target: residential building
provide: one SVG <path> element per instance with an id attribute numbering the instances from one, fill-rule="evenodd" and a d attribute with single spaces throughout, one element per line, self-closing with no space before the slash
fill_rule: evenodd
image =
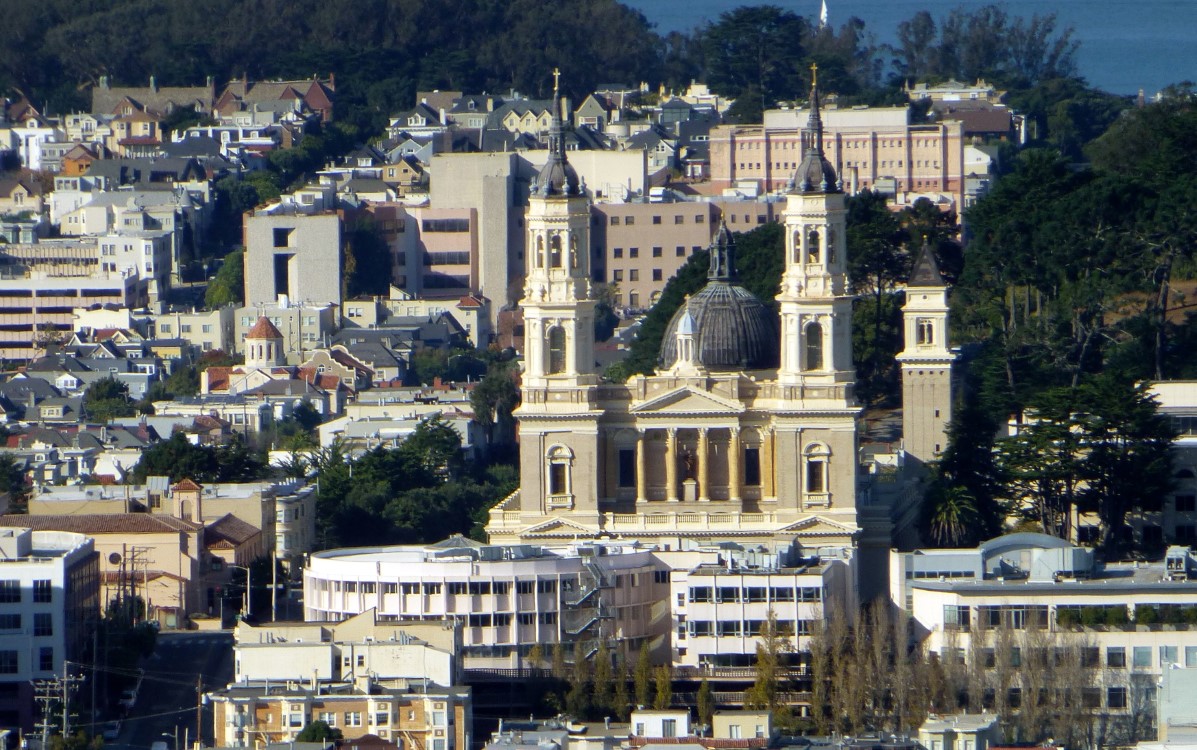
<path id="1" fill-rule="evenodd" d="M 190 109 L 205 115 L 212 111 L 215 100 L 214 80 L 209 76 L 204 86 L 184 87 L 162 87 L 158 85 L 155 77 L 151 76 L 146 87 L 127 87 L 113 86 L 109 75 L 101 75 L 98 84 L 91 89 L 92 100 L 91 115 L 115 115 L 120 113 L 122 105 L 129 101 L 135 102 L 142 108 L 159 115 L 167 115 L 180 108 Z"/>
<path id="2" fill-rule="evenodd" d="M 343 683 L 333 686 L 311 685 L 300 682 L 264 682 L 232 685 L 206 695 L 213 705 L 215 742 L 220 747 L 258 747 L 260 743 L 289 743 L 312 721 L 320 720 L 341 731 L 346 741 L 356 740 L 370 734 L 411 747 L 429 750 L 464 750 L 470 747 L 473 718 L 471 689 L 467 687 L 446 687 L 414 681 L 393 681 L 389 683 L 366 678 L 356 683 Z"/>
<path id="3" fill-rule="evenodd" d="M 229 118 L 237 113 L 267 107 L 279 102 L 287 103 L 300 102 L 305 109 L 319 114 L 321 122 L 332 122 L 335 97 L 335 76 L 331 73 L 328 78 L 313 77 L 305 80 L 281 81 L 254 81 L 243 75 L 241 79 L 230 80 L 211 108 L 221 118 Z"/>
<path id="4" fill-rule="evenodd" d="M 153 337 L 172 338 L 176 337 L 185 339 L 202 352 L 220 350 L 230 354 L 241 352 L 241 339 L 236 335 L 235 324 L 235 309 L 231 304 L 214 310 L 178 309 L 168 309 L 159 313 L 151 313 L 148 318 L 150 331 Z"/>
<path id="5" fill-rule="evenodd" d="M 83 534 L 31 529 L 25 526 L 6 525 L 0 531 L 0 666 L 0 728 L 17 734 L 32 732 L 35 720 L 41 718 L 40 707 L 34 705 L 34 681 L 53 679 L 66 673 L 66 662 L 82 662 L 91 657 L 92 635 L 101 614 L 99 559 L 94 542 Z"/>
<path id="6" fill-rule="evenodd" d="M 929 718 L 918 728 L 918 739 L 921 746 L 927 750 L 984 750 L 1001 745 L 1004 737 L 997 715 L 989 714 L 956 714 L 949 716 L 938 716 Z"/>

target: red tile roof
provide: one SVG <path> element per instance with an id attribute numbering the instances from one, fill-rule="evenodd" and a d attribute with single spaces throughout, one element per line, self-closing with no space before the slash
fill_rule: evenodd
<path id="1" fill-rule="evenodd" d="M 175 491 L 202 491 L 202 486 L 198 484 L 189 478 L 185 478 L 171 487 Z"/>
<path id="2" fill-rule="evenodd" d="M 103 534 L 141 534 L 189 532 L 199 530 L 201 526 L 192 522 L 165 515 L 153 515 L 142 513 L 118 514 L 42 515 L 11 514 L 0 515 L 0 527 L 23 527 L 37 530 L 66 531 L 90 535 Z"/>
<path id="3" fill-rule="evenodd" d="M 261 534 L 260 530 L 230 513 L 207 526 L 205 532 L 205 545 L 209 547 L 219 546 L 222 541 L 233 547 L 239 546 Z"/>
<path id="4" fill-rule="evenodd" d="M 246 335 L 246 339 L 283 339 L 283 334 L 271 322 L 267 317 L 262 315 Z"/>

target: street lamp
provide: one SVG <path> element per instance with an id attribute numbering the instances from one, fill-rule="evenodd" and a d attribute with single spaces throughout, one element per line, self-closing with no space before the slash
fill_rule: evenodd
<path id="1" fill-rule="evenodd" d="M 252 600 L 251 596 L 252 592 L 251 575 L 250 567 L 233 564 L 227 564 L 227 567 L 244 570 L 246 573 L 246 586 L 244 608 L 246 617 L 252 617 Z"/>

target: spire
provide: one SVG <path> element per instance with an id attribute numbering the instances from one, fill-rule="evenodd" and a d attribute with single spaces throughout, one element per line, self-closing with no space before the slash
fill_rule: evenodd
<path id="1" fill-rule="evenodd" d="M 801 192 L 839 192 L 840 186 L 834 168 L 826 158 L 823 149 L 823 127 L 817 83 L 817 64 L 811 64 L 811 72 L 810 115 L 803 131 L 807 144 L 804 156 L 793 181 L 794 188 Z"/>
<path id="2" fill-rule="evenodd" d="M 942 287 L 946 286 L 934 254 L 925 236 L 918 255 L 913 265 L 907 287 Z"/>
<path id="3" fill-rule="evenodd" d="M 709 248 L 710 258 L 708 281 L 717 281 L 730 282 L 735 280 L 735 242 L 723 219 Z"/>
<path id="4" fill-rule="evenodd" d="M 561 101 L 559 87 L 560 70 L 555 68 L 553 72 L 554 80 L 551 119 L 548 143 L 548 158 L 532 185 L 532 193 L 543 197 L 581 195 L 577 173 L 567 161 L 561 115 Z"/>

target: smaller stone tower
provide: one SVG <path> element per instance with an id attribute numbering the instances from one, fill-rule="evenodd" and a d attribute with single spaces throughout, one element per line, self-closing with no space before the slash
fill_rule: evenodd
<path id="1" fill-rule="evenodd" d="M 247 334 L 245 342 L 245 364 L 247 368 L 266 369 L 285 365 L 284 339 L 283 335 L 271 322 L 267 317 L 262 316 Z"/>
<path id="2" fill-rule="evenodd" d="M 945 447 L 952 414 L 952 365 L 956 355 L 949 349 L 948 330 L 948 290 L 931 249 L 924 243 L 914 264 L 906 291 L 906 301 L 903 309 L 904 331 L 904 348 L 897 358 L 901 366 L 903 417 L 903 442 L 908 464 L 918 472 L 930 461 L 936 460 Z"/>

